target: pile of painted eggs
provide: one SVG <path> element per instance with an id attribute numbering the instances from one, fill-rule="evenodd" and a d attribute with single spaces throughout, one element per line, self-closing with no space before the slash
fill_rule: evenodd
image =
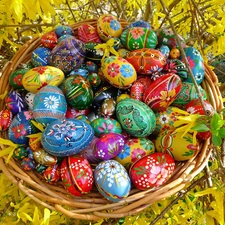
<path id="1" fill-rule="evenodd" d="M 97 28 L 87 23 L 79 26 L 76 37 L 70 26 L 58 26 L 55 30 L 45 34 L 41 38 L 41 46 L 36 48 L 32 53 L 30 61 L 24 66 L 12 72 L 9 77 L 9 82 L 13 89 L 5 98 L 6 109 L 2 110 L 0 114 L 0 130 L 8 132 L 8 139 L 19 146 L 14 151 L 13 156 L 24 170 L 33 170 L 41 174 L 46 182 L 53 184 L 60 182 L 71 195 L 80 196 L 91 191 L 94 185 L 106 199 L 116 202 L 128 196 L 132 187 L 144 190 L 157 187 L 166 183 L 173 173 L 175 168 L 176 162 L 188 160 L 196 154 L 199 148 L 199 142 L 211 134 L 200 134 L 197 144 L 193 144 L 193 133 L 182 134 L 175 130 L 174 122 L 178 120 L 179 116 L 184 116 L 179 108 L 190 113 L 204 113 L 194 86 L 172 32 L 164 29 L 156 31 L 145 21 L 135 21 L 125 28 L 113 15 L 102 15 L 97 22 Z M 208 110 L 213 111 L 212 106 L 206 101 L 207 95 L 200 85 L 204 77 L 204 63 L 199 51 L 193 47 L 185 46 L 184 40 L 180 37 L 187 58 Z"/>

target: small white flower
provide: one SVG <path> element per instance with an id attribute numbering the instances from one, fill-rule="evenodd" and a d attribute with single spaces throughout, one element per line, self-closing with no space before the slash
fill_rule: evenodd
<path id="1" fill-rule="evenodd" d="M 44 100 L 44 104 L 47 109 L 57 109 L 59 106 L 59 99 L 56 97 L 52 95 L 48 96 L 50 97 L 45 97 Z"/>
<path id="2" fill-rule="evenodd" d="M 165 114 L 162 114 L 159 119 L 159 120 L 161 124 L 165 124 L 169 122 L 169 116 Z"/>

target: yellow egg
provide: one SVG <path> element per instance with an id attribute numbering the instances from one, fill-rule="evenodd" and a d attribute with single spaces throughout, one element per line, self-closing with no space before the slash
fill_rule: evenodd
<path id="1" fill-rule="evenodd" d="M 137 74 L 136 71 L 132 65 L 128 61 L 121 57 L 115 56 L 108 56 L 110 57 L 106 57 L 103 61 L 101 67 L 102 72 L 106 81 L 110 83 L 113 86 L 117 88 L 124 89 L 128 89 L 137 78 Z"/>
<path id="2" fill-rule="evenodd" d="M 117 103 L 122 100 L 126 98 L 130 98 L 130 95 L 128 94 L 121 94 L 117 97 L 116 102 Z"/>
<path id="3" fill-rule="evenodd" d="M 51 66 L 39 66 L 34 68 L 33 68 L 26 72 L 23 77 L 22 79 L 22 83 L 24 87 L 27 91 L 32 93 L 36 93 L 43 87 L 47 85 L 56 86 L 60 85 L 64 79 L 64 75 L 63 71 L 55 67 Z"/>

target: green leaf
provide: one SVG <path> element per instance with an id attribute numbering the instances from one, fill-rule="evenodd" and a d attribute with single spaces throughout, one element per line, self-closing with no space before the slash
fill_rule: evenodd
<path id="1" fill-rule="evenodd" d="M 221 128 L 219 131 L 219 136 L 223 138 L 225 138 L 225 128 Z"/>
<path id="2" fill-rule="evenodd" d="M 212 143 L 216 146 L 220 146 L 222 143 L 222 138 L 219 136 L 212 135 Z"/>
<path id="3" fill-rule="evenodd" d="M 209 128 L 204 124 L 197 124 L 196 126 L 192 127 L 192 129 L 198 132 L 204 132 L 209 130 Z"/>
<path id="4" fill-rule="evenodd" d="M 212 118 L 210 122 L 211 131 L 212 130 L 218 130 L 222 125 L 223 127 L 223 125 L 225 121 L 223 121 L 218 113 L 215 113 Z"/>

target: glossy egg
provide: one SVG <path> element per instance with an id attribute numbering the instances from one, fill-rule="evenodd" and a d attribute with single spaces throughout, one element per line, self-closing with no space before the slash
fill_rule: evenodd
<path id="1" fill-rule="evenodd" d="M 13 152 L 13 157 L 16 159 L 21 161 L 22 159 L 28 156 L 26 149 L 24 146 L 20 146 L 16 148 Z"/>
<path id="2" fill-rule="evenodd" d="M 105 79 L 112 85 L 118 88 L 125 89 L 129 88 L 132 84 L 137 78 L 137 74 L 135 69 L 132 64 L 131 64 L 126 60 L 120 57 L 115 56 L 111 56 L 106 58 L 102 61 L 101 68 Z"/>
<path id="3" fill-rule="evenodd" d="M 66 34 L 72 35 L 73 33 L 73 31 L 71 27 L 69 26 L 64 25 L 60 25 L 56 27 L 55 30 L 56 35 L 59 37 L 63 36 L 64 35 L 68 35 Z"/>
<path id="4" fill-rule="evenodd" d="M 44 150 L 44 149 L 41 148 L 33 152 L 33 154 L 35 161 L 39 164 L 41 164 L 47 166 L 52 166 L 56 164 L 57 162 L 57 158 L 58 157 L 51 155 Z"/>
<path id="5" fill-rule="evenodd" d="M 94 155 L 99 158 L 103 160 L 106 160 L 114 158 L 114 157 L 120 153 L 124 146 L 124 139 L 123 135 L 116 133 L 110 133 L 102 135 L 97 141 L 96 140 L 94 151 Z"/>
<path id="6" fill-rule="evenodd" d="M 132 85 L 130 89 L 130 97 L 141 101 L 143 100 L 143 96 L 145 91 L 145 88 L 144 84 L 143 84 L 140 82 L 139 81 L 135 81 Z"/>
<path id="7" fill-rule="evenodd" d="M 47 167 L 43 173 L 43 176 L 46 182 L 51 184 L 55 184 L 58 180 L 59 182 L 60 176 L 60 168 L 58 164 L 53 165 L 55 166 L 51 166 Z"/>
<path id="8" fill-rule="evenodd" d="M 121 125 L 124 130 L 129 134 L 135 137 L 145 137 L 149 135 L 154 131 L 156 123 L 155 115 L 151 108 L 149 107 L 144 103 L 138 100 L 130 98 L 127 98 L 120 101 L 119 101 L 116 107 L 116 113 L 117 119 Z"/>
<path id="9" fill-rule="evenodd" d="M 7 109 L 4 109 L 0 111 L 0 131 L 4 131 L 8 129 L 12 121 L 13 117 L 13 115 L 11 111 Z"/>
<path id="10" fill-rule="evenodd" d="M 15 90 L 19 90 L 24 89 L 22 82 L 22 79 L 24 75 L 29 69 L 18 69 L 16 70 L 10 74 L 9 79 L 9 83 L 14 89 Z"/>
<path id="11" fill-rule="evenodd" d="M 33 105 L 34 103 L 33 102 L 35 95 L 34 93 L 28 92 L 27 94 L 26 92 L 25 99 L 25 100 L 30 110 L 31 109 L 32 110 L 33 109 Z"/>
<path id="12" fill-rule="evenodd" d="M 77 109 L 82 110 L 87 108 L 91 105 L 93 98 L 93 91 L 91 86 L 89 82 L 83 77 L 79 75 L 75 75 L 67 78 L 64 83 L 65 87 L 65 91 L 66 91 L 65 95 L 67 100 L 69 104 Z"/>
<path id="13" fill-rule="evenodd" d="M 122 32 L 122 27 L 120 23 L 115 16 L 109 14 L 105 14 L 101 16 L 100 16 L 97 22 L 97 28 L 98 34 L 101 39 L 102 40 L 106 42 L 108 40 L 113 37 L 115 37 L 119 38 Z"/>
<path id="14" fill-rule="evenodd" d="M 86 58 L 86 59 L 98 62 L 99 61 L 101 60 L 104 54 L 104 53 L 103 49 L 95 49 L 95 45 L 96 46 L 100 43 L 91 42 L 87 42 L 86 44 L 85 42 Z"/>
<path id="15" fill-rule="evenodd" d="M 116 101 L 112 98 L 108 98 L 104 100 L 101 106 L 101 112 L 102 116 L 109 117 L 113 115 L 115 111 L 116 103 Z"/>
<path id="16" fill-rule="evenodd" d="M 56 86 L 60 85 L 64 79 L 64 73 L 59 69 L 55 67 L 49 66 L 39 66 L 29 70 L 28 72 L 24 74 L 22 81 L 22 83 L 24 87 L 27 91 L 32 93 L 36 93 L 43 87 L 47 85 L 51 85 Z"/>
<path id="17" fill-rule="evenodd" d="M 66 111 L 67 107 L 67 104 L 66 99 L 62 92 L 58 87 L 54 86 L 47 85 L 39 90 L 36 94 L 34 98 L 33 114 L 36 121 L 44 125 L 46 125 L 57 119 L 61 119 L 65 118 Z"/>
<path id="18" fill-rule="evenodd" d="M 90 110 L 89 108 L 83 110 L 79 110 L 69 105 L 68 104 L 66 113 L 65 117 L 68 118 L 75 118 L 81 115 L 85 115 L 86 116 L 89 114 Z"/>
<path id="19" fill-rule="evenodd" d="M 98 32 L 96 28 L 89 24 L 83 24 L 79 27 L 78 27 L 77 33 L 78 31 L 78 39 L 85 43 L 87 42 L 91 42 L 100 43 L 102 42 L 98 34 Z"/>
<path id="20" fill-rule="evenodd" d="M 133 27 L 124 30 L 120 37 L 122 45 L 128 49 L 129 50 L 133 50 L 145 48 L 150 48 L 154 49 L 156 46 L 158 42 L 158 39 L 156 33 L 150 28 L 137 27 Z"/>
<path id="21" fill-rule="evenodd" d="M 105 160 L 107 161 L 100 162 L 97 166 L 94 171 L 94 178 L 96 186 L 99 192 L 107 199 L 113 202 L 118 202 L 128 196 L 131 189 L 131 182 L 128 174 L 126 170 L 121 164 L 114 160 Z"/>
<path id="22" fill-rule="evenodd" d="M 94 179 L 92 169 L 89 163 L 83 156 L 77 155 L 72 155 L 74 156 L 69 156 L 64 158 L 61 164 L 60 171 L 62 183 L 63 184 L 65 189 L 71 194 L 76 196 L 80 196 L 89 192 L 90 192 L 93 186 Z"/>
<path id="23" fill-rule="evenodd" d="M 71 71 L 68 75 L 69 76 L 77 75 L 81 75 L 82 77 L 87 78 L 87 77 L 89 73 L 86 69 L 80 68 L 76 69 L 75 69 Z"/>
<path id="24" fill-rule="evenodd" d="M 128 29 L 126 28 L 138 27 L 151 28 L 151 26 L 147 21 L 141 20 L 137 20 L 137 21 L 132 22 L 125 28 Z"/>
<path id="25" fill-rule="evenodd" d="M 35 137 L 29 137 L 29 143 L 28 141 L 29 146 L 32 151 L 36 151 L 41 148 L 41 141 L 36 139 L 39 139 Z"/>
<path id="26" fill-rule="evenodd" d="M 131 138 L 127 140 L 126 139 L 125 144 L 122 150 L 114 159 L 118 161 L 120 163 L 126 168 L 128 168 L 134 163 L 138 160 L 142 158 L 147 155 L 151 154 L 155 152 L 155 147 L 152 141 L 146 138 Z"/>
<path id="27" fill-rule="evenodd" d="M 165 111 L 173 102 L 174 101 L 181 90 L 182 86 L 182 82 L 179 76 L 175 74 L 166 74 L 158 78 L 149 85 L 146 90 L 143 97 L 144 102 L 154 111 Z"/>
<path id="28" fill-rule="evenodd" d="M 161 153 L 154 153 L 140 159 L 133 164 L 130 169 L 129 174 L 132 182 L 135 187 L 141 190 L 146 190 L 160 186 L 167 182 L 171 176 L 175 168 L 175 164 L 174 160 L 169 154 Z"/>
<path id="29" fill-rule="evenodd" d="M 31 171 L 35 169 L 37 165 L 35 161 L 33 159 L 26 157 L 22 159 L 21 164 L 22 169 L 26 171 Z"/>
<path id="30" fill-rule="evenodd" d="M 41 44 L 45 47 L 51 49 L 53 49 L 56 45 L 58 41 L 58 38 L 55 32 L 56 31 L 51 31 L 45 34 L 41 37 Z"/>
<path id="31" fill-rule="evenodd" d="M 199 144 L 197 142 L 194 146 L 193 141 L 193 135 L 189 133 L 187 133 L 183 136 L 184 132 L 177 132 L 173 130 L 165 130 L 160 133 L 157 138 L 155 142 L 155 147 L 157 152 L 169 153 L 173 157 L 175 161 L 183 161 L 191 159 L 198 152 L 199 148 Z"/>
<path id="32" fill-rule="evenodd" d="M 140 74 L 149 75 L 153 73 L 161 71 L 166 64 L 166 58 L 159 50 L 155 49 L 146 48 L 142 48 L 142 49 L 133 50 L 127 55 L 126 60 L 132 64 L 136 70 L 137 73 Z"/>
<path id="33" fill-rule="evenodd" d="M 73 119 L 66 119 L 64 120 L 56 120 L 51 123 L 47 126 L 42 134 L 42 137 L 41 142 L 44 149 L 50 154 L 55 155 L 53 156 L 63 157 L 72 155 L 81 152 L 84 148 L 88 146 L 92 140 L 94 135 L 94 132 L 91 126 L 85 122 L 81 120 Z"/>
<path id="34" fill-rule="evenodd" d="M 101 79 L 99 75 L 96 73 L 93 72 L 89 74 L 87 78 L 87 79 L 93 88 L 94 88 L 98 87 L 101 83 Z"/>
<path id="35" fill-rule="evenodd" d="M 167 59 L 169 56 L 170 50 L 168 46 L 166 45 L 160 45 L 158 49 Z"/>
<path id="36" fill-rule="evenodd" d="M 43 47 L 39 47 L 37 48 L 32 52 L 31 59 L 31 63 L 32 63 L 34 67 L 43 66 L 47 66 L 51 51 L 49 48 Z"/>

